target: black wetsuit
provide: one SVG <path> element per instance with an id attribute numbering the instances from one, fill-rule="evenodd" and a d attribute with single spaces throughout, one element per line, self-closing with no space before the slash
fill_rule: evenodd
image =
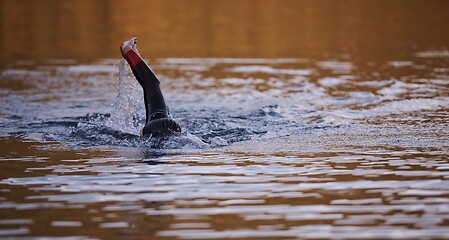
<path id="1" fill-rule="evenodd" d="M 141 57 L 133 50 L 130 50 L 125 54 L 125 58 L 130 65 L 133 72 L 136 78 L 143 89 L 146 112 L 146 124 L 142 132 L 143 136 L 155 136 L 168 135 L 177 132 L 181 132 L 179 125 L 174 120 L 169 117 L 169 113 L 162 93 L 160 87 L 160 82 L 154 73 Z"/>

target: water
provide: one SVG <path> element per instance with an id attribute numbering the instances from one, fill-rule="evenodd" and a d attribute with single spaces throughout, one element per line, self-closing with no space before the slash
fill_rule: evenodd
<path id="1" fill-rule="evenodd" d="M 24 1 L 2 0 L 0 4 L 0 189 L 0 239 L 449 239 L 449 56 L 448 1 L 431 0 L 359 1 L 239 0 L 149 1 Z M 145 120 L 142 91 L 118 52 L 119 43 L 134 36 L 139 37 L 138 48 L 158 76 L 172 116 L 181 126 L 183 132 L 164 141 L 139 138 Z"/>
<path id="2" fill-rule="evenodd" d="M 446 52 L 417 52 L 405 61 L 392 61 L 359 63 L 341 59 L 294 59 L 163 58 L 151 61 L 154 69 L 162 80 L 162 84 L 172 115 L 181 125 L 184 133 L 161 143 L 139 138 L 137 134 L 145 121 L 141 90 L 121 60 L 105 59 L 87 64 L 67 63 L 49 63 L 41 65 L 16 65 L 1 72 L 2 88 L 1 123 L 2 159 L 0 236 L 19 238 L 64 237 L 68 239 L 120 239 L 124 238 L 193 239 L 287 239 L 346 238 L 369 239 L 389 238 L 404 239 L 417 238 L 422 239 L 447 238 L 449 221 L 448 102 L 449 61 Z"/>

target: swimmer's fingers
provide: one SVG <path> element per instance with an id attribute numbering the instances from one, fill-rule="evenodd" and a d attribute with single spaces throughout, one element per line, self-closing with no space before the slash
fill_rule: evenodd
<path id="1" fill-rule="evenodd" d="M 137 39 L 137 37 L 133 37 L 135 38 L 132 38 L 133 42 L 133 44 L 132 48 L 135 49 L 136 49 Z"/>

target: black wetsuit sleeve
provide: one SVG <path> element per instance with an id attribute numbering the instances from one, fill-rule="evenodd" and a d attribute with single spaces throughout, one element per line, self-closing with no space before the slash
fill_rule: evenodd
<path id="1" fill-rule="evenodd" d="M 156 76 L 153 72 L 143 60 L 135 65 L 133 72 L 140 85 L 142 86 L 144 94 L 144 98 L 146 111 L 146 123 L 156 117 L 155 114 L 164 114 L 166 118 L 168 115 L 166 104 L 160 87 L 160 82 Z"/>
<path id="2" fill-rule="evenodd" d="M 164 98 L 162 92 L 160 88 L 160 82 L 154 73 L 141 57 L 133 50 L 131 50 L 126 53 L 125 58 L 128 61 L 135 76 L 142 88 L 144 93 L 144 97 L 146 112 L 146 123 L 154 119 L 164 117 L 168 117 L 168 112 Z"/>

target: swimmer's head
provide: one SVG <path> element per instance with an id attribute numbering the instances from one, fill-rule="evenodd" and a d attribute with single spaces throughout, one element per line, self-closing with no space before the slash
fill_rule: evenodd
<path id="1" fill-rule="evenodd" d="M 169 118 L 158 118 L 148 122 L 145 126 L 142 131 L 142 135 L 145 136 L 150 137 L 148 136 L 156 137 L 167 136 L 177 132 L 180 133 L 181 129 L 178 123 L 176 123 L 173 119 Z"/>

